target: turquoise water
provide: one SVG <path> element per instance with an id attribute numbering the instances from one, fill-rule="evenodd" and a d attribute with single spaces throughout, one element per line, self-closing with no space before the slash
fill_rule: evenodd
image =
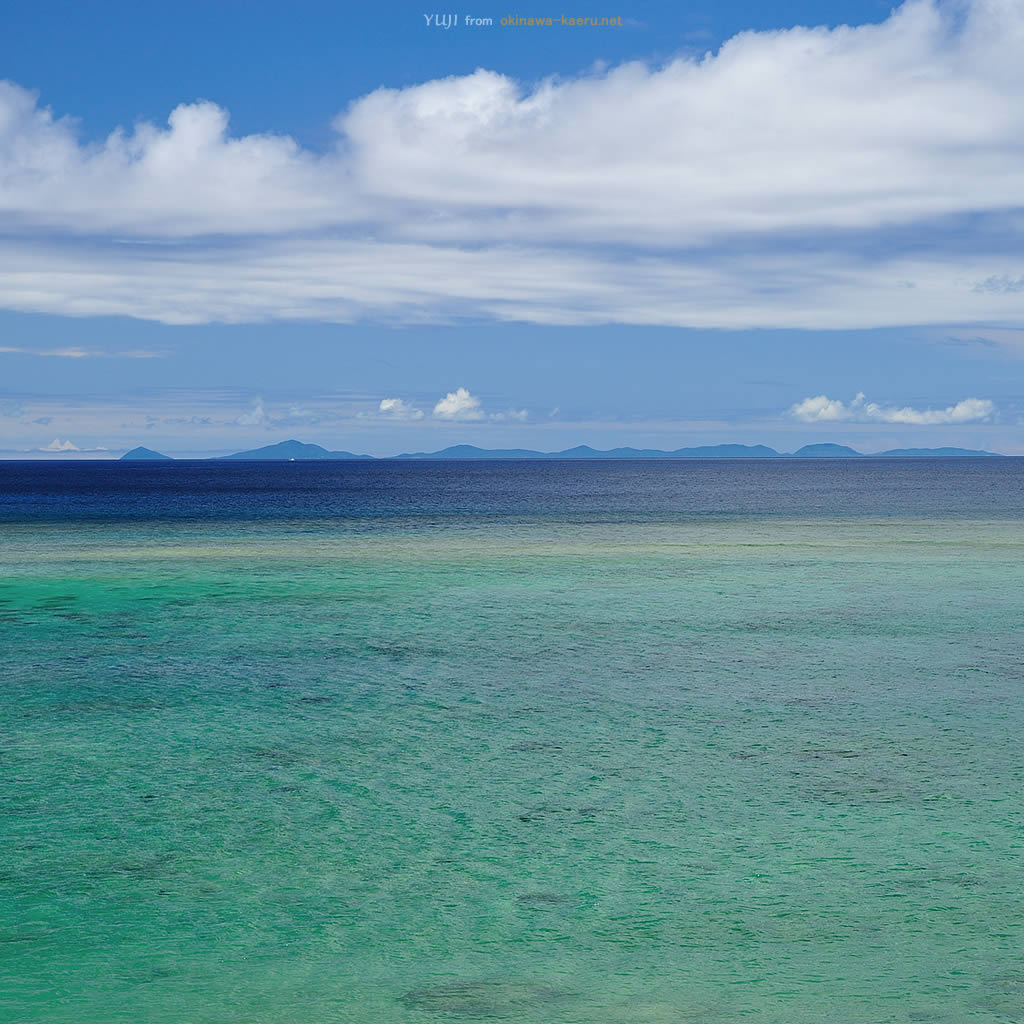
<path id="1" fill-rule="evenodd" d="M 1024 530 L 1014 517 L 753 516 L 666 522 L 458 517 L 448 522 L 305 520 L 12 522 L 0 526 L 0 618 L 4 698 L 0 723 L 0 1009 L 12 1023 L 399 1024 L 482 1020 L 594 1024 L 1024 1021 L 1024 711 L 1020 641 L 1024 612 Z"/>

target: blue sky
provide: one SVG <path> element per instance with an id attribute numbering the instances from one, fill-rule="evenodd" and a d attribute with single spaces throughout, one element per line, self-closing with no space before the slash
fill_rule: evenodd
<path id="1" fill-rule="evenodd" d="M 827 4 L 649 3 L 579 9 L 542 4 L 420 9 L 407 4 L 200 4 L 50 3 L 18 6 L 0 41 L 0 457 L 112 457 L 140 443 L 181 456 L 233 451 L 291 437 L 378 455 L 462 443 L 556 449 L 580 443 L 668 447 L 736 440 L 792 450 L 809 441 L 832 440 L 866 449 L 950 444 L 1024 454 L 1023 103 L 1024 0 Z M 561 15 L 623 17 L 623 27 L 561 26 Z M 554 17 L 552 26 L 501 26 L 507 15 Z M 451 29 L 426 24 L 425 15 L 459 15 Z"/>

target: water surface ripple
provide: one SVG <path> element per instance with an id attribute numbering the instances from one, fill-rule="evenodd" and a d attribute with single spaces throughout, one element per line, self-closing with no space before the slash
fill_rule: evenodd
<path id="1" fill-rule="evenodd" d="M 0 466 L 0 1018 L 21 1024 L 138 1024 L 418 1024 L 503 1020 L 537 1024 L 1016 1022 L 1024 1021 L 1024 769 L 1021 634 L 1024 623 L 1024 465 L 1014 459 L 921 462 L 785 463 Z"/>

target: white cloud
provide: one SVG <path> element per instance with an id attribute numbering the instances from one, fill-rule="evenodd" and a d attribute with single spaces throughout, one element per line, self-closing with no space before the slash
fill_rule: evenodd
<path id="1" fill-rule="evenodd" d="M 235 424 L 242 426 L 257 426 L 262 425 L 268 422 L 268 417 L 262 399 L 258 399 L 253 402 L 251 409 L 247 412 L 240 415 L 234 420 Z"/>
<path id="2" fill-rule="evenodd" d="M 1014 327 L 1024 318 L 1024 264 L 1018 257 L 1024 199 L 1019 140 L 1024 136 L 1024 4 L 1019 0 L 909 0 L 881 24 L 742 33 L 700 60 L 683 56 L 657 67 L 634 63 L 528 87 L 489 70 L 364 95 L 335 119 L 336 145 L 319 155 L 280 135 L 230 136 L 227 112 L 209 101 L 176 107 L 164 127 L 143 123 L 92 145 L 79 142 L 74 121 L 55 115 L 17 84 L 0 84 L 0 211 L 8 240 L 0 252 L 0 302 L 8 308 L 80 315 L 128 315 L 176 323 L 213 321 L 489 318 L 544 323 L 655 323 L 694 326 L 856 327 L 918 323 L 984 323 Z M 950 219 L 956 218 L 957 246 L 946 245 Z"/>
<path id="3" fill-rule="evenodd" d="M 24 224 L 80 232 L 121 233 L 129 237 L 156 238 L 219 232 L 292 230 L 345 219 L 346 202 L 340 188 L 345 176 L 334 158 L 320 161 L 286 137 L 259 134 L 234 139 L 227 135 L 228 112 L 210 102 L 180 105 L 170 113 L 166 129 L 140 122 L 130 134 L 118 129 L 98 146 L 78 143 L 75 123 L 37 105 L 36 95 L 10 82 L 0 82 L 0 181 L 4 186 L 3 209 Z"/>
<path id="4" fill-rule="evenodd" d="M 484 413 L 479 399 L 474 396 L 464 387 L 459 387 L 456 391 L 450 392 L 436 403 L 433 412 L 434 417 L 442 419 L 455 420 L 479 420 L 484 418 Z"/>
<path id="5" fill-rule="evenodd" d="M 456 391 L 450 392 L 435 405 L 433 412 L 434 417 L 447 420 L 474 421 L 486 420 L 497 423 L 506 422 L 526 422 L 529 414 L 526 409 L 510 409 L 502 412 L 490 413 L 485 412 L 479 399 L 471 394 L 466 388 L 460 387 Z"/>
<path id="6" fill-rule="evenodd" d="M 884 407 L 872 402 L 866 402 L 865 396 L 861 391 L 848 405 L 839 400 L 822 395 L 806 398 L 792 406 L 789 411 L 792 416 L 805 422 L 850 421 L 895 423 L 917 425 L 959 424 L 989 419 L 996 411 L 994 403 L 988 399 L 967 398 L 943 409 L 915 409 L 911 407 Z"/>
<path id="7" fill-rule="evenodd" d="M 69 440 L 62 441 L 60 438 L 55 438 L 45 448 L 39 449 L 40 451 L 55 452 L 77 452 L 83 450 Z"/>
<path id="8" fill-rule="evenodd" d="M 595 325 L 616 322 L 697 327 L 867 328 L 881 324 L 1013 324 L 1024 321 L 1024 295 L 982 295 L 971 290 L 972 281 L 990 272 L 992 263 L 948 248 L 928 259 L 893 258 L 873 266 L 847 267 L 842 253 L 819 253 L 812 268 L 800 257 L 761 252 L 709 255 L 703 263 L 674 262 L 668 257 L 649 256 L 622 263 L 605 251 L 507 247 L 472 251 L 424 244 L 299 240 L 202 247 L 158 253 L 95 245 L 86 256 L 51 245 L 0 241 L 0 306 L 16 310 L 79 316 L 132 316 L 173 324 L 262 322 L 279 318 L 347 323 L 370 319 L 396 323 L 455 322 L 464 318 L 557 325 Z M 908 278 L 917 282 L 913 290 L 900 284 Z"/>
<path id="9" fill-rule="evenodd" d="M 290 405 L 285 412 L 279 419 L 279 422 L 306 423 L 315 423 L 319 418 L 318 414 L 314 411 L 299 405 Z"/>
<path id="10" fill-rule="evenodd" d="M 24 219 L 54 227 L 166 236 L 245 231 L 280 232 L 385 219 L 395 228 L 407 217 L 412 235 L 543 238 L 564 236 L 687 244 L 712 232 L 890 224 L 934 214 L 1003 209 L 1022 199 L 1015 161 L 1024 115 L 1017 100 L 1024 77 L 1018 56 L 1024 33 L 1024 10 L 1018 0 L 945 3 L 910 0 L 879 25 L 741 33 L 701 60 L 682 56 L 658 68 L 635 62 L 573 79 L 543 81 L 532 89 L 486 69 L 399 89 L 382 88 L 354 102 L 334 120 L 339 146 L 319 157 L 283 135 L 229 136 L 227 112 L 210 101 L 179 105 L 162 128 L 145 122 L 91 147 L 78 143 L 74 123 L 38 106 L 34 95 L 9 82 L 3 86 L 3 172 L 10 206 Z M 941 154 L 943 175 L 938 186 L 932 173 Z"/>
<path id="11" fill-rule="evenodd" d="M 798 418 L 807 422 L 830 421 L 848 419 L 852 415 L 842 401 L 829 399 L 825 394 L 806 398 L 792 406 L 790 410 L 791 414 Z"/>
<path id="12" fill-rule="evenodd" d="M 996 411 L 993 401 L 973 398 L 968 398 L 946 408 L 938 410 L 917 410 L 910 407 L 898 408 L 894 407 L 884 408 L 872 403 L 865 406 L 865 413 L 868 418 L 888 423 L 898 423 L 919 425 L 950 424 L 973 422 L 989 418 Z"/>
<path id="13" fill-rule="evenodd" d="M 131 350 L 116 352 L 111 352 L 96 350 L 87 350 L 77 346 L 42 350 L 22 347 L 6 346 L 0 346 L 0 354 L 21 354 L 45 357 L 70 358 L 74 359 L 87 358 L 129 358 L 133 359 L 150 358 L 160 358 L 164 353 L 148 350 Z"/>
<path id="14" fill-rule="evenodd" d="M 387 398 L 380 401 L 378 409 L 380 415 L 399 420 L 417 420 L 423 417 L 423 411 L 399 398 Z"/>

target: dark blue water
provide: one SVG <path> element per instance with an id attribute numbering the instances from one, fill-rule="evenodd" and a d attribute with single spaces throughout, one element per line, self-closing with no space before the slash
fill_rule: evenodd
<path id="1" fill-rule="evenodd" d="M 0 522 L 157 520 L 232 521 L 481 517 L 506 521 L 553 520 L 573 522 L 652 522 L 707 518 L 779 517 L 1012 518 L 1024 515 L 1024 459 L 772 460 L 343 462 L 233 463 L 201 461 L 149 464 L 105 462 L 51 463 L 0 463 Z"/>

